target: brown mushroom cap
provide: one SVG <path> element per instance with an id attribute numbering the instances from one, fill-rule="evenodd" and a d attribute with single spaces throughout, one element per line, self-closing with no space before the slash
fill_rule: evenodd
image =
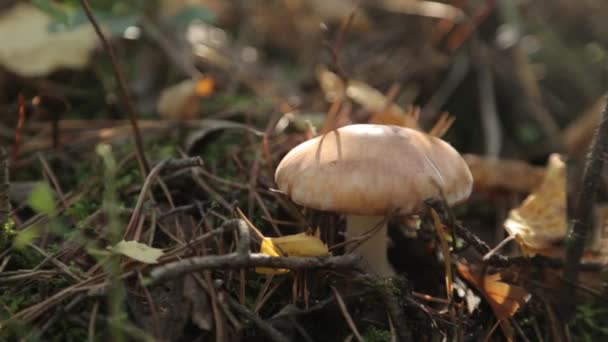
<path id="1" fill-rule="evenodd" d="M 440 139 L 412 129 L 395 126 L 364 124 L 357 124 L 343 127 L 300 144 L 288 153 L 277 167 L 275 179 L 280 190 L 288 194 L 296 204 L 311 208 L 356 215 L 384 215 L 397 208 L 404 213 L 414 213 L 422 209 L 424 199 L 439 198 L 442 191 L 450 206 L 468 198 L 472 190 L 473 180 L 470 170 L 460 154 L 449 144 Z"/>

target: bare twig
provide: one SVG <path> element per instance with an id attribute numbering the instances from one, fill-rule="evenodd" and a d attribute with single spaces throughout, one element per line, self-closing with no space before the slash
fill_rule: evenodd
<path id="1" fill-rule="evenodd" d="M 593 212 L 593 206 L 602 177 L 601 173 L 604 165 L 604 160 L 608 154 L 608 103 L 607 101 L 602 115 L 602 119 L 597 130 L 584 168 L 582 180 L 574 206 L 572 213 L 571 224 L 571 228 L 567 240 L 567 247 L 566 260 L 564 270 L 564 284 L 562 289 L 561 306 L 564 312 L 570 311 L 568 309 L 575 300 L 575 296 L 570 284 L 576 283 L 578 273 L 580 268 L 579 263 L 584 250 L 586 240 L 592 228 Z"/>
<path id="2" fill-rule="evenodd" d="M 99 306 L 99 300 L 96 300 L 93 306 L 90 317 L 88 328 L 88 340 L 89 342 L 93 342 L 96 340 L 95 337 L 95 328 Z"/>
<path id="3" fill-rule="evenodd" d="M 502 135 L 501 124 L 497 109 L 495 94 L 493 75 L 488 56 L 488 49 L 479 39 L 475 39 L 476 57 L 478 60 L 477 66 L 478 76 L 479 97 L 481 113 L 481 120 L 483 129 L 485 145 L 485 154 L 491 157 L 498 157 L 500 153 L 502 142 Z"/>
<path id="4" fill-rule="evenodd" d="M 26 109 L 25 100 L 24 96 L 20 94 L 18 98 L 19 103 L 18 118 L 17 126 L 15 130 L 15 142 L 13 146 L 11 172 L 13 171 L 23 143 L 23 132 L 26 116 Z"/>
<path id="5" fill-rule="evenodd" d="M 286 268 L 295 270 L 300 269 L 328 268 L 333 269 L 343 269 L 345 268 L 358 269 L 358 265 L 359 257 L 352 254 L 342 256 L 324 257 L 273 257 L 260 253 L 254 253 L 242 255 L 238 253 L 231 253 L 223 255 L 212 255 L 204 257 L 195 257 L 169 263 L 152 269 L 150 274 L 151 282 L 155 283 L 170 279 L 192 272 L 208 269 L 233 269 L 253 267 Z"/>
<path id="6" fill-rule="evenodd" d="M 345 303 L 340 294 L 334 286 L 330 286 L 333 293 L 344 317 L 349 327 L 353 333 L 358 342 L 364 342 L 364 340 L 357 328 L 357 327 L 352 318 Z"/>
<path id="7" fill-rule="evenodd" d="M 331 257 L 274 257 L 261 253 L 250 253 L 249 249 L 250 241 L 249 227 L 244 220 L 237 219 L 231 221 L 225 226 L 232 226 L 237 228 L 240 237 L 237 245 L 236 252 L 230 253 L 223 255 L 213 255 L 198 257 L 194 257 L 172 262 L 153 268 L 150 272 L 150 278 L 148 284 L 152 284 L 177 277 L 195 271 L 214 269 L 235 269 L 253 267 L 263 267 L 297 269 L 329 268 L 336 269 L 344 268 L 359 269 L 359 257 L 354 255 L 350 255 Z"/>
<path id="8" fill-rule="evenodd" d="M 9 174 L 8 159 L 6 151 L 3 147 L 0 147 L 0 227 L 7 223 L 9 218 L 10 212 L 9 187 Z"/>
<path id="9" fill-rule="evenodd" d="M 136 150 L 136 155 L 142 171 L 142 177 L 145 177 L 151 171 L 144 152 L 143 140 L 138 126 L 136 109 L 128 91 L 126 79 L 121 69 L 120 68 L 113 48 L 103 33 L 95 17 L 88 1 L 89 0 L 80 0 L 82 6 L 88 18 L 91 23 L 110 58 L 113 72 L 117 82 L 119 95 L 123 103 L 127 110 L 129 120 L 132 127 Z"/>
<path id="10" fill-rule="evenodd" d="M 181 160 L 166 159 L 162 161 L 153 168 L 146 177 L 132 215 L 125 231 L 124 237 L 127 237 L 134 228 L 136 223 L 138 222 L 143 208 L 144 200 L 152 184 L 152 182 L 156 177 L 164 168 L 175 169 L 191 167 L 199 167 L 203 165 L 202 159 L 198 157 L 194 157 Z"/>
<path id="11" fill-rule="evenodd" d="M 228 303 L 229 306 L 239 314 L 251 321 L 259 327 L 272 341 L 277 342 L 287 342 L 290 340 L 288 338 L 276 329 L 269 324 L 264 321 L 256 314 L 243 305 L 242 305 L 235 300 L 229 296 L 224 296 L 224 298 Z"/>

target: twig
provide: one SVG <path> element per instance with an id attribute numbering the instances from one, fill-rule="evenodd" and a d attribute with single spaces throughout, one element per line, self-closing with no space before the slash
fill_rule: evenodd
<path id="1" fill-rule="evenodd" d="M 457 87 L 464 79 L 469 71 L 471 64 L 469 56 L 464 53 L 458 53 L 455 57 L 451 67 L 445 79 L 437 90 L 423 107 L 422 112 L 422 116 L 428 116 L 430 121 L 435 119 L 435 115 L 439 113 L 439 110 L 453 93 Z"/>
<path id="2" fill-rule="evenodd" d="M 97 317 L 97 315 L 99 307 L 99 300 L 96 300 L 93 306 L 93 307 L 90 318 L 88 328 L 88 341 L 90 342 L 94 342 L 95 340 L 95 325 Z"/>
<path id="3" fill-rule="evenodd" d="M 237 245 L 236 252 L 230 253 L 223 255 L 213 255 L 198 257 L 194 257 L 172 262 L 153 268 L 150 272 L 150 277 L 148 285 L 160 282 L 180 276 L 195 271 L 214 269 L 235 269 L 253 267 L 263 267 L 297 269 L 330 268 L 334 269 L 345 268 L 359 269 L 359 257 L 354 255 L 350 255 L 331 257 L 274 257 L 261 253 L 249 253 L 250 237 L 249 227 L 244 220 L 237 219 L 229 222 L 229 225 L 236 226 L 240 238 Z"/>
<path id="4" fill-rule="evenodd" d="M 135 225 L 139 220 L 146 195 L 152 184 L 152 182 L 156 177 L 164 168 L 173 169 L 192 167 L 199 167 L 203 165 L 203 160 L 199 157 L 194 157 L 181 160 L 165 159 L 155 166 L 148 174 L 141 189 L 137 202 L 132 215 L 126 229 L 123 237 L 127 237 L 133 229 Z"/>
<path id="5" fill-rule="evenodd" d="M 253 267 L 284 268 L 292 269 L 296 270 L 301 269 L 311 269 L 320 268 L 341 269 L 345 268 L 358 269 L 359 257 L 352 254 L 342 256 L 324 257 L 273 257 L 260 253 L 255 253 L 240 255 L 236 252 L 223 255 L 212 255 L 204 257 L 195 257 L 173 262 L 154 268 L 150 273 L 150 282 L 148 285 L 174 278 L 189 273 L 202 270 L 219 269 L 233 269 Z"/>
<path id="6" fill-rule="evenodd" d="M 502 142 L 502 135 L 501 124 L 497 109 L 493 76 L 488 55 L 488 48 L 478 38 L 474 39 L 475 56 L 477 60 L 477 64 L 479 97 L 481 113 L 481 120 L 483 129 L 485 145 L 485 154 L 491 157 L 498 157 L 500 153 Z"/>
<path id="7" fill-rule="evenodd" d="M 501 249 L 505 246 L 510 242 L 516 238 L 513 236 L 508 236 L 507 238 L 503 239 L 500 243 L 487 253 L 483 256 L 482 260 L 485 262 L 487 261 Z"/>
<path id="8" fill-rule="evenodd" d="M 227 302 L 230 307 L 238 313 L 254 323 L 274 342 L 289 342 L 288 338 L 276 329 L 269 324 L 264 321 L 256 314 L 251 311 L 246 307 L 242 305 L 235 300 L 229 296 L 224 296 L 224 298 Z"/>
<path id="9" fill-rule="evenodd" d="M 18 118 L 17 126 L 15 130 L 15 142 L 13 146 L 11 172 L 13 171 L 21 148 L 23 143 L 23 132 L 26 116 L 26 107 L 24 95 L 20 94 L 18 98 L 19 103 Z"/>
<path id="10" fill-rule="evenodd" d="M 88 1 L 89 0 L 80 0 L 82 6 L 88 18 L 95 30 L 99 38 L 103 45 L 104 49 L 109 56 L 111 61 L 114 77 L 116 78 L 120 97 L 127 110 L 129 120 L 132 127 L 135 142 L 137 158 L 144 178 L 150 172 L 150 168 L 144 152 L 143 140 L 138 126 L 136 109 L 128 91 L 126 80 L 120 68 L 113 48 L 104 35 L 95 17 Z"/>
<path id="11" fill-rule="evenodd" d="M 0 227 L 3 227 L 5 223 L 7 223 L 9 218 L 10 212 L 9 187 L 9 174 L 8 159 L 6 151 L 3 147 L 0 147 Z"/>
<path id="12" fill-rule="evenodd" d="M 142 289 L 146 298 L 149 308 L 150 308 L 153 326 L 153 331 L 156 338 L 160 339 L 162 335 L 159 329 L 160 323 L 158 312 L 155 301 L 153 299 L 149 290 L 146 286 L 142 286 Z M 138 279 L 141 284 L 144 279 L 141 272 L 137 272 Z"/>
<path id="13" fill-rule="evenodd" d="M 602 177 L 602 171 L 604 164 L 604 160 L 608 154 L 608 101 L 605 106 L 599 126 L 595 133 L 589 156 L 588 155 L 583 173 L 583 177 L 572 213 L 571 228 L 567 238 L 566 259 L 564 270 L 564 284 L 562 290 L 561 301 L 560 305 L 565 313 L 575 300 L 575 296 L 570 284 L 576 283 L 578 273 L 580 268 L 579 263 L 584 250 L 586 240 L 592 227 L 593 213 L 593 206 Z"/>
<path id="14" fill-rule="evenodd" d="M 334 286 L 330 286 L 331 289 L 334 295 L 344 317 L 349 327 L 353 333 L 358 342 L 364 342 L 364 340 L 357 328 L 357 327 L 352 318 L 345 303 L 340 294 Z"/>

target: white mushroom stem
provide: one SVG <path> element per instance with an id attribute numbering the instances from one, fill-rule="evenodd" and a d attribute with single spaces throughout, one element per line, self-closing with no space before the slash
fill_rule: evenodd
<path id="1" fill-rule="evenodd" d="M 371 236 L 362 243 L 354 243 L 347 245 L 347 251 L 361 255 L 368 267 L 370 272 L 374 272 L 381 277 L 392 277 L 396 275 L 395 271 L 389 262 L 387 253 L 388 243 L 387 228 L 386 223 L 382 223 L 382 226 Z M 367 216 L 347 215 L 346 239 L 352 239 L 367 234 L 382 221 L 385 217 L 377 216 Z"/>

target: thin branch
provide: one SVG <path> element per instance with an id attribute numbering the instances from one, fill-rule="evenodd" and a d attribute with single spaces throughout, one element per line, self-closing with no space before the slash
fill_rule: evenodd
<path id="1" fill-rule="evenodd" d="M 224 298 L 228 303 L 229 306 L 239 314 L 243 316 L 258 326 L 258 328 L 264 332 L 270 339 L 271 341 L 278 342 L 288 342 L 289 340 L 286 336 L 260 318 L 258 315 L 251 311 L 246 307 L 230 297 L 231 296 L 225 296 Z"/>
<path id="2" fill-rule="evenodd" d="M 255 267 L 284 268 L 296 270 L 301 269 L 314 269 L 318 268 L 339 269 L 349 268 L 352 269 L 358 269 L 359 257 L 352 254 L 340 256 L 324 257 L 274 257 L 260 253 L 254 253 L 242 255 L 235 253 L 230 253 L 223 255 L 213 255 L 201 257 L 195 257 L 169 263 L 152 269 L 150 273 L 150 281 L 147 285 L 175 278 L 193 272 L 202 270 L 221 269 L 233 269 Z"/>
<path id="3" fill-rule="evenodd" d="M 9 186 L 9 174 L 8 159 L 6 151 L 3 147 L 0 147 L 0 228 L 8 221 L 10 213 Z"/>
<path id="4" fill-rule="evenodd" d="M 132 127 L 136 148 L 136 155 L 142 171 L 142 177 L 145 177 L 150 172 L 150 168 L 144 152 L 143 140 L 138 126 L 136 108 L 129 94 L 126 79 L 120 68 L 113 48 L 103 33 L 94 15 L 88 0 L 80 0 L 82 6 L 88 18 L 95 30 L 99 38 L 103 45 L 104 49 L 111 59 L 112 69 L 117 82 L 119 95 L 124 106 L 126 107 L 129 120 Z"/>
<path id="5" fill-rule="evenodd" d="M 193 158 L 175 159 L 166 159 L 157 164 L 147 175 L 145 178 L 144 183 L 140 191 L 134 210 L 123 236 L 127 238 L 134 228 L 140 217 L 146 195 L 152 185 L 153 180 L 155 180 L 158 174 L 164 169 L 173 169 L 171 170 L 193 167 L 199 167 L 203 165 L 203 160 L 199 157 L 191 157 Z"/>
<path id="6" fill-rule="evenodd" d="M 566 260 L 564 270 L 564 284 L 562 290 L 561 303 L 561 308 L 567 311 L 575 299 L 574 293 L 571 289 L 571 285 L 576 283 L 578 273 L 580 269 L 580 260 L 583 253 L 587 238 L 592 228 L 593 214 L 593 206 L 602 178 L 602 171 L 604 164 L 604 160 L 608 154 L 608 101 L 603 111 L 602 118 L 593 140 L 583 173 L 583 177 L 572 213 L 571 224 L 571 228 L 567 240 Z"/>
<path id="7" fill-rule="evenodd" d="M 153 268 L 150 272 L 149 279 L 147 285 L 153 284 L 185 275 L 189 273 L 202 270 L 219 269 L 234 269 L 254 267 L 284 268 L 291 269 L 307 269 L 322 268 L 339 269 L 343 268 L 360 269 L 360 257 L 351 254 L 342 256 L 328 257 L 274 257 L 261 253 L 250 253 L 250 233 L 249 228 L 245 221 L 240 219 L 236 219 L 228 222 L 222 226 L 224 229 L 235 228 L 238 230 L 239 238 L 235 252 L 222 255 L 213 255 L 190 258 L 172 262 Z"/>
<path id="8" fill-rule="evenodd" d="M 354 321 L 351 316 L 345 303 L 340 294 L 334 286 L 330 286 L 331 289 L 334 295 L 344 317 L 348 325 L 358 342 L 365 342 L 359 331 Z"/>

